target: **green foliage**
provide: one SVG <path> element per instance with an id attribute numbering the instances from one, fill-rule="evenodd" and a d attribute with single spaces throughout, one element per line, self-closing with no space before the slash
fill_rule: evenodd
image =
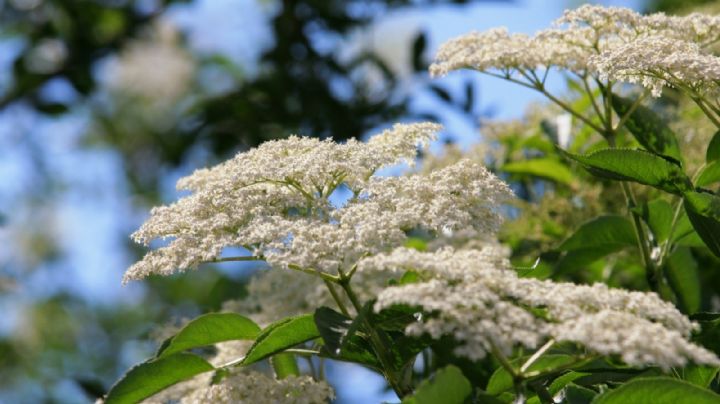
<path id="1" fill-rule="evenodd" d="M 465 402 L 470 395 L 472 390 L 470 382 L 464 376 L 461 370 L 454 366 L 448 366 L 437 371 L 431 379 L 423 381 L 417 388 L 414 394 L 410 397 L 403 399 L 402 404 L 434 404 L 438 403 L 451 404 L 461 404 Z"/>
<path id="2" fill-rule="evenodd" d="M 643 150 L 619 149 L 604 149 L 585 155 L 574 154 L 560 150 L 561 154 L 582 164 L 589 172 L 598 177 L 611 180 L 630 181 L 651 186 L 670 193 L 681 195 L 685 192 L 692 190 L 692 183 L 677 163 Z"/>
<path id="3" fill-rule="evenodd" d="M 199 356 L 186 353 L 177 353 L 148 361 L 136 366 L 127 372 L 110 390 L 105 399 L 105 403 L 112 404 L 136 403 L 174 384 L 192 377 L 198 374 L 214 370 L 213 366 Z"/>
<path id="4" fill-rule="evenodd" d="M 260 332 L 260 327 L 255 324 L 252 320 L 238 314 L 232 313 L 210 313 L 201 316 L 193 320 L 184 327 L 174 336 L 165 341 L 157 353 L 157 357 L 164 357 L 175 353 L 194 348 L 211 345 L 223 341 L 247 339 L 254 340 Z"/>
<path id="5" fill-rule="evenodd" d="M 700 187 L 708 186 L 717 183 L 720 179 L 720 160 L 715 160 L 709 162 L 702 170 L 696 181 L 696 185 Z"/>
<path id="6" fill-rule="evenodd" d="M 669 283 L 678 299 L 679 306 L 687 313 L 693 313 L 699 311 L 701 304 L 701 288 L 698 265 L 690 249 L 686 247 L 678 247 L 668 258 L 666 272 Z"/>
<path id="7" fill-rule="evenodd" d="M 280 353 L 273 355 L 270 359 L 273 369 L 277 378 L 281 379 L 285 378 L 289 376 L 300 376 L 300 371 L 296 360 L 295 355 L 287 353 Z"/>
<path id="8" fill-rule="evenodd" d="M 627 403 L 646 404 L 715 404 L 720 402 L 720 395 L 711 391 L 683 381 L 666 377 L 655 377 L 653 378 L 640 378 L 632 380 L 615 389 L 609 391 L 597 397 L 592 403 L 595 404 L 623 404 Z"/>
<path id="9" fill-rule="evenodd" d="M 574 181 L 574 176 L 568 167 L 556 159 L 546 158 L 539 158 L 530 160 L 510 162 L 501 167 L 501 171 L 513 174 L 523 174 L 550 180 L 565 185 L 571 185 Z"/>
<path id="10" fill-rule="evenodd" d="M 559 368 L 563 368 L 576 362 L 576 358 L 570 355 L 558 354 L 545 354 L 531 364 L 527 371 L 530 372 L 551 372 Z M 514 382 L 513 377 L 504 367 L 499 367 L 492 375 L 485 390 L 490 394 L 497 395 L 513 388 Z M 513 364 L 517 369 L 530 357 L 523 357 L 514 361 Z"/>
<path id="11" fill-rule="evenodd" d="M 269 357 L 277 353 L 293 347 L 297 345 L 319 337 L 319 333 L 314 321 L 312 314 L 307 314 L 280 320 L 270 325 L 262 330 L 242 361 L 241 365 L 249 365 Z"/>
<path id="12" fill-rule="evenodd" d="M 587 249 L 595 249 L 599 248 L 611 250 L 616 250 L 627 247 L 636 246 L 637 242 L 632 225 L 625 217 L 614 215 L 598 216 L 583 224 L 567 239 L 558 247 L 560 250 L 569 251 Z"/>
<path id="13" fill-rule="evenodd" d="M 622 117 L 629 114 L 625 124 L 625 126 L 645 149 L 655 154 L 670 157 L 680 162 L 682 158 L 678 143 L 674 133 L 662 120 L 654 111 L 642 105 L 635 105 L 636 101 L 616 95 L 611 98 L 613 107 L 617 114 Z"/>
<path id="14" fill-rule="evenodd" d="M 698 234 L 707 246 L 716 256 L 720 257 L 720 198 L 710 193 L 698 192 L 687 192 L 684 197 L 684 205 L 689 219 Z"/>
<path id="15" fill-rule="evenodd" d="M 714 162 L 720 160 L 720 130 L 715 133 L 707 147 L 706 154 L 706 161 L 709 163 Z"/>
<path id="16" fill-rule="evenodd" d="M 713 381 L 717 376 L 720 369 L 716 367 L 702 366 L 693 364 L 679 370 L 680 378 L 702 388 L 708 388 Z"/>

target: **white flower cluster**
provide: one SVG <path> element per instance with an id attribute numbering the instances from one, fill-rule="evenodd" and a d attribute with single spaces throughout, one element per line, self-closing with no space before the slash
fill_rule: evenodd
<path id="1" fill-rule="evenodd" d="M 517 345 L 533 349 L 550 339 L 576 343 L 597 354 L 620 356 L 627 364 L 636 366 L 657 365 L 664 369 L 684 365 L 689 361 L 704 364 L 720 365 L 716 355 L 688 341 L 690 334 L 697 326 L 691 322 L 670 303 L 664 301 L 655 294 L 612 289 L 603 284 L 589 286 L 518 277 L 505 257 L 503 249 L 490 245 L 478 250 L 456 250 L 445 248 L 431 253 L 402 248 L 389 253 L 363 259 L 357 267 L 362 271 L 389 271 L 414 270 L 420 274 L 421 282 L 388 288 L 379 294 L 375 307 L 377 311 L 399 304 L 421 307 L 426 314 L 424 318 L 409 325 L 405 331 L 413 335 L 428 334 L 432 337 L 453 336 L 460 344 L 455 353 L 474 360 L 482 358 L 495 348 L 508 356 Z"/>
<path id="2" fill-rule="evenodd" d="M 316 381 L 308 376 L 291 376 L 281 380 L 277 380 L 257 372 L 246 372 L 229 376 L 219 383 L 205 388 L 196 390 L 188 396 L 182 398 L 180 404 L 196 404 L 213 403 L 226 404 L 245 403 L 249 404 L 262 403 L 314 404 L 329 403 L 334 397 L 334 393 L 331 387 L 324 381 Z"/>
<path id="3" fill-rule="evenodd" d="M 642 15 L 628 8 L 585 5 L 577 9 L 566 11 L 562 17 L 555 21 L 552 28 L 539 31 L 536 35 L 510 34 L 502 27 L 479 33 L 470 33 L 451 40 L 442 45 L 430 70 L 433 75 L 443 75 L 453 70 L 468 68 L 484 71 L 494 71 L 508 78 L 516 73 L 532 81 L 541 81 L 536 70 L 554 67 L 569 70 L 582 75 L 589 74 L 599 78 L 639 83 L 652 90 L 653 95 L 658 96 L 664 85 L 686 85 L 699 88 L 710 83 L 714 86 L 720 71 L 720 59 L 702 50 L 720 39 L 720 16 L 709 16 L 697 13 L 681 17 L 662 14 Z"/>
<path id="4" fill-rule="evenodd" d="M 440 236 L 453 232 L 472 233 L 479 235 L 494 233 L 501 220 L 496 210 L 498 204 L 512 196 L 509 187 L 482 167 L 466 160 L 429 174 L 416 174 L 394 178 L 374 176 L 380 167 L 414 161 L 417 145 L 427 143 L 440 127 L 434 124 L 397 125 L 364 143 L 352 140 L 342 144 L 310 138 L 291 137 L 287 139 L 268 142 L 214 168 L 200 170 L 178 182 L 178 187 L 194 192 L 171 205 L 153 209 L 150 218 L 133 236 L 136 241 L 147 245 L 154 239 L 170 239 L 169 245 L 150 252 L 126 272 L 124 282 L 154 274 L 167 274 L 218 259 L 225 247 L 244 247 L 273 266 L 283 268 L 298 267 L 331 273 L 350 268 L 360 257 L 389 250 L 403 244 L 408 230 L 424 229 Z M 330 195 L 344 187 L 352 197 L 339 207 L 331 203 Z"/>

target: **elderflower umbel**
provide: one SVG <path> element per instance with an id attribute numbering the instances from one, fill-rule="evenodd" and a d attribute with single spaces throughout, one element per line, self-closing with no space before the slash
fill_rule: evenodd
<path id="1" fill-rule="evenodd" d="M 502 249 L 492 244 L 478 250 L 456 250 L 444 248 L 434 252 L 421 252 L 405 248 L 363 259 L 358 265 L 359 271 L 389 271 L 412 270 L 419 272 L 421 282 L 388 288 L 379 294 L 375 311 L 399 304 L 421 307 L 427 315 L 407 327 L 406 332 L 412 335 L 428 334 L 434 339 L 451 335 L 459 344 L 456 354 L 475 360 L 483 358 L 486 353 L 495 349 L 509 356 L 515 346 L 535 348 L 550 339 L 573 342 L 601 355 L 619 355 L 627 364 L 637 366 L 656 365 L 666 370 L 674 366 L 682 366 L 691 361 L 702 364 L 719 365 L 720 361 L 714 354 L 690 342 L 688 338 L 697 325 L 691 322 L 671 304 L 660 299 L 656 294 L 613 289 L 601 284 L 590 286 L 519 277 L 510 267 Z"/>
<path id="2" fill-rule="evenodd" d="M 245 247 L 257 257 L 278 268 L 305 268 L 328 273 L 349 270 L 358 259 L 403 245 L 408 230 L 424 229 L 442 238 L 445 233 L 459 232 L 485 235 L 494 233 L 501 222 L 496 206 L 511 196 L 510 188 L 482 167 L 467 160 L 428 174 L 416 174 L 393 178 L 374 176 L 379 168 L 403 162 L 414 162 L 417 145 L 427 143 L 440 127 L 434 124 L 397 125 L 364 143 L 352 140 L 342 144 L 310 138 L 291 137 L 287 139 L 268 142 L 213 168 L 200 170 L 178 182 L 178 188 L 190 190 L 192 194 L 171 205 L 153 209 L 150 217 L 133 236 L 136 241 L 147 245 L 154 239 L 171 239 L 168 245 L 152 251 L 127 271 L 124 282 L 154 274 L 167 274 L 218 259 L 225 247 Z M 329 197 L 340 187 L 345 187 L 353 195 L 341 207 L 333 206 Z"/>
<path id="3" fill-rule="evenodd" d="M 628 8 L 585 5 L 573 10 L 567 10 L 562 17 L 556 20 L 551 28 L 540 31 L 535 35 L 509 34 L 505 28 L 497 28 L 481 33 L 470 33 L 451 40 L 442 45 L 430 70 L 434 76 L 444 75 L 453 70 L 469 68 L 509 78 L 514 77 L 530 86 L 544 85 L 544 73 L 540 72 L 554 67 L 576 73 L 582 77 L 589 75 L 602 80 L 619 80 L 639 83 L 651 90 L 654 96 L 659 96 L 663 85 L 703 87 L 699 84 L 714 84 L 720 67 L 719 59 L 702 50 L 720 39 L 720 17 L 696 14 L 680 17 L 661 14 L 642 15 Z"/>

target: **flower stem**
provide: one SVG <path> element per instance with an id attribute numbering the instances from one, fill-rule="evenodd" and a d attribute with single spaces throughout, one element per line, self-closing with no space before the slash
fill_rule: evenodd
<path id="1" fill-rule="evenodd" d="M 363 322 L 370 338 L 371 345 L 382 365 L 385 378 L 398 396 L 401 399 L 412 392 L 411 387 L 402 382 L 403 379 L 394 368 L 391 354 L 387 349 L 386 344 L 379 332 L 374 328 L 366 316 L 363 316 Z M 340 279 L 337 283 L 342 287 L 357 313 L 361 313 L 363 307 L 361 303 L 350 284 L 350 278 L 340 272 Z"/>

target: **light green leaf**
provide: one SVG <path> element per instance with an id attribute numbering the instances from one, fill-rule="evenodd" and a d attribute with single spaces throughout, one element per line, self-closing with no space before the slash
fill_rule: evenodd
<path id="1" fill-rule="evenodd" d="M 720 130 L 715 133 L 708 146 L 706 153 L 706 161 L 709 163 L 715 161 L 720 160 Z"/>
<path id="2" fill-rule="evenodd" d="M 238 314 L 232 313 L 210 313 L 198 317 L 190 322 L 184 327 L 173 337 L 167 340 L 163 345 L 158 352 L 157 357 L 162 357 L 166 356 L 189 349 L 210 345 L 223 341 L 236 340 L 252 340 L 256 338 L 260 332 L 260 327 L 251 320 Z"/>
<path id="3" fill-rule="evenodd" d="M 270 325 L 262 331 L 248 351 L 241 365 L 249 365 L 264 359 L 277 353 L 283 351 L 299 344 L 319 337 L 319 333 L 315 324 L 312 314 L 307 314 L 281 320 Z"/>
<path id="4" fill-rule="evenodd" d="M 470 395 L 472 391 L 472 387 L 469 381 L 465 377 L 460 369 L 451 365 L 437 371 L 431 379 L 423 381 L 418 387 L 412 396 L 403 399 L 402 404 L 435 404 L 439 403 L 448 404 L 462 404 Z"/>
<path id="5" fill-rule="evenodd" d="M 630 114 L 625 123 L 627 128 L 644 148 L 653 153 L 671 157 L 679 162 L 682 161 L 682 158 L 676 137 L 674 133 L 661 118 L 661 117 L 649 108 L 639 105 Z M 635 101 L 624 97 L 613 95 L 612 100 L 612 106 L 617 114 L 622 117 L 628 113 Z"/>
<path id="6" fill-rule="evenodd" d="M 289 376 L 299 376 L 300 372 L 294 355 L 289 353 L 279 353 L 271 357 L 270 361 L 276 376 L 279 379 L 283 379 Z"/>
<path id="7" fill-rule="evenodd" d="M 678 247 L 668 258 L 666 272 L 670 285 L 678 298 L 681 308 L 687 313 L 695 313 L 700 309 L 701 301 L 701 288 L 700 279 L 698 271 L 698 265 L 689 248 L 685 247 Z"/>
<path id="8" fill-rule="evenodd" d="M 136 366 L 129 370 L 110 390 L 104 402 L 108 404 L 136 403 L 176 383 L 189 379 L 198 374 L 214 370 L 213 366 L 199 356 L 187 353 L 179 353 L 148 361 Z"/>
<path id="9" fill-rule="evenodd" d="M 567 239 L 557 248 L 564 251 L 569 251 L 585 249 L 594 249 L 601 247 L 614 251 L 630 246 L 636 246 L 636 238 L 632 224 L 625 217 L 613 215 L 599 216 L 584 223 Z"/>
<path id="10" fill-rule="evenodd" d="M 687 382 L 667 377 L 653 377 L 649 378 L 640 378 L 631 380 L 619 387 L 609 391 L 593 399 L 593 404 L 624 404 L 628 403 L 639 404 L 720 404 L 720 395 Z"/>
<path id="11" fill-rule="evenodd" d="M 546 371 L 571 364 L 576 360 L 573 356 L 560 354 L 545 354 L 538 359 L 528 368 L 527 372 L 540 371 Z M 486 389 L 489 394 L 497 395 L 513 387 L 513 377 L 503 367 L 499 367 L 491 376 Z M 522 365 L 528 358 L 524 357 L 514 360 L 511 362 L 516 368 Z"/>
<path id="12" fill-rule="evenodd" d="M 708 388 L 715 377 L 717 377 L 720 368 L 690 364 L 679 370 L 683 380 L 685 380 L 693 384 L 703 388 Z"/>
<path id="13" fill-rule="evenodd" d="M 558 149 L 561 154 L 580 163 L 590 172 L 594 175 L 601 178 L 624 181 L 632 181 L 651 186 L 671 193 L 680 195 L 693 189 L 691 182 L 679 165 L 646 151 L 626 149 L 603 149 L 587 155 L 577 155 Z"/>
<path id="14" fill-rule="evenodd" d="M 537 158 L 529 160 L 511 162 L 501 167 L 501 171 L 513 174 L 529 175 L 557 182 L 562 184 L 569 185 L 574 181 L 574 177 L 570 169 L 564 164 L 557 160 L 549 158 Z"/>
<path id="15" fill-rule="evenodd" d="M 689 219 L 694 229 L 702 239 L 706 245 L 716 256 L 720 257 L 720 197 L 708 193 L 694 192 L 687 192 L 684 196 L 684 205 Z"/>
<path id="16" fill-rule="evenodd" d="M 697 180 L 695 184 L 699 187 L 704 187 L 715 183 L 720 181 L 720 160 L 716 160 L 709 163 L 705 166 Z"/>

